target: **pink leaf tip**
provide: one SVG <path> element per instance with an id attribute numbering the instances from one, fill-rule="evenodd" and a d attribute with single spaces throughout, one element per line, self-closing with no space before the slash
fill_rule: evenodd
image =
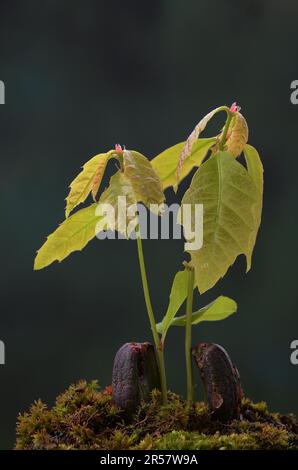
<path id="1" fill-rule="evenodd" d="M 237 107 L 237 103 L 236 102 L 232 103 L 232 104 L 230 108 L 230 110 L 232 113 L 239 112 L 241 108 L 238 106 Z"/>
<path id="2" fill-rule="evenodd" d="M 123 150 L 122 149 L 121 145 L 120 144 L 116 144 L 115 147 L 116 152 L 117 154 L 121 154 Z"/>

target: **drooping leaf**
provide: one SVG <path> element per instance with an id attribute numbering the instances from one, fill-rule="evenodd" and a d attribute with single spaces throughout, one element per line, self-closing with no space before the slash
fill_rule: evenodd
<path id="1" fill-rule="evenodd" d="M 204 215 L 203 232 L 203 245 L 201 249 L 189 251 L 191 258 L 191 263 L 195 270 L 196 282 L 201 293 L 206 291 L 215 285 L 220 278 L 224 276 L 229 267 L 233 264 L 237 256 L 241 254 L 248 255 L 250 251 L 250 239 L 256 231 L 254 217 L 254 206 L 257 200 L 254 182 L 245 168 L 230 154 L 226 152 L 218 152 L 200 166 L 193 178 L 190 186 L 182 199 L 182 222 L 185 234 L 189 231 L 189 223 L 192 231 L 197 230 L 194 210 L 191 211 L 191 221 L 183 216 L 183 204 L 190 204 L 192 208 L 196 204 L 203 204 Z"/>
<path id="2" fill-rule="evenodd" d="M 182 171 L 182 167 L 187 157 L 191 154 L 192 148 L 195 142 L 199 137 L 201 133 L 205 128 L 208 123 L 212 118 L 215 114 L 222 110 L 222 106 L 213 110 L 201 119 L 187 139 L 183 148 L 180 155 L 177 168 L 177 180 L 179 183 L 180 176 Z"/>
<path id="3" fill-rule="evenodd" d="M 109 152 L 96 155 L 84 164 L 82 171 L 77 176 L 70 185 L 70 190 L 66 200 L 66 205 L 65 214 L 67 218 L 73 209 L 80 204 L 84 202 L 92 190 L 93 197 L 95 198 L 108 161 L 112 156 L 114 152 Z"/>
<path id="4" fill-rule="evenodd" d="M 97 169 L 92 182 L 92 186 L 91 191 L 93 199 L 96 203 L 96 197 L 103 177 L 108 161 L 111 157 L 111 153 L 106 153 L 108 154 L 103 154 L 103 156 L 100 161 Z"/>
<path id="5" fill-rule="evenodd" d="M 185 270 L 177 272 L 174 278 L 171 290 L 168 308 L 166 313 L 162 321 L 157 325 L 158 331 L 163 336 L 163 340 L 166 336 L 167 332 L 172 320 L 181 306 L 184 302 L 187 296 L 188 284 L 188 272 L 185 268 Z"/>
<path id="6" fill-rule="evenodd" d="M 162 203 L 164 198 L 159 178 L 155 173 L 147 159 L 136 152 L 129 152 L 128 161 L 123 172 L 118 171 L 110 180 L 109 186 L 101 195 L 99 202 L 77 212 L 65 220 L 48 238 L 36 255 L 34 269 L 41 269 L 56 260 L 61 261 L 74 251 L 81 250 L 96 235 L 97 231 L 106 230 L 116 230 L 128 236 L 135 228 L 137 202 L 142 202 L 147 205 L 154 203 L 158 204 Z M 87 165 L 86 173 L 80 181 L 80 187 L 84 179 L 88 178 L 88 192 L 92 189 L 91 184 L 91 173 L 102 159 L 94 158 L 92 164 Z M 147 186 L 143 186 L 142 178 L 144 178 Z M 107 159 L 115 153 L 111 151 Z M 84 190 L 86 195 L 87 181 Z"/>
<path id="7" fill-rule="evenodd" d="M 181 142 L 165 150 L 151 161 L 152 166 L 158 175 L 162 183 L 164 190 L 171 186 L 175 186 L 177 182 L 177 167 L 180 155 L 185 144 L 185 142 Z M 193 145 L 190 153 L 186 157 L 180 175 L 180 182 L 191 172 L 192 168 L 200 166 L 208 151 L 216 141 L 216 138 L 208 138 L 204 139 L 198 139 Z"/>
<path id="8" fill-rule="evenodd" d="M 138 152 L 125 150 L 123 153 L 123 160 L 124 172 L 118 172 L 111 178 L 109 186 L 104 192 L 100 200 L 101 203 L 109 204 L 114 208 L 115 218 L 114 224 L 112 219 L 108 224 L 108 228 L 123 233 L 128 236 L 135 227 L 133 223 L 136 217 L 136 205 L 139 201 L 152 210 L 151 204 L 155 204 L 158 206 L 164 202 L 164 196 L 159 177 L 155 172 L 147 158 Z M 129 206 L 132 209 L 128 210 Z"/>
<path id="9" fill-rule="evenodd" d="M 206 321 L 217 321 L 222 320 L 228 317 L 237 311 L 237 305 L 235 301 L 228 297 L 223 296 L 219 296 L 218 298 L 206 306 L 202 308 L 197 311 L 192 313 L 192 325 L 195 325 L 201 322 Z M 169 326 L 180 326 L 185 327 L 186 323 L 186 316 L 185 315 L 174 318 Z"/>
<path id="10" fill-rule="evenodd" d="M 228 131 L 227 138 L 225 145 L 225 149 L 235 157 L 238 157 L 243 151 L 244 147 L 248 140 L 248 126 L 246 120 L 240 112 L 237 112 L 233 117 Z"/>
<path id="11" fill-rule="evenodd" d="M 46 241 L 37 253 L 34 265 L 35 270 L 41 269 L 49 265 L 56 260 L 60 262 L 73 252 L 83 249 L 91 239 L 95 237 L 97 232 L 104 229 L 117 230 L 122 233 L 126 233 L 126 224 L 133 219 L 133 213 L 127 214 L 126 210 L 127 206 L 136 203 L 135 195 L 131 184 L 122 172 L 118 172 L 112 176 L 108 187 L 102 194 L 99 203 L 95 203 L 78 211 L 65 220 L 53 233 L 49 235 Z M 104 209 L 103 204 L 109 204 L 114 209 L 113 213 L 109 207 L 107 213 L 99 209 Z M 121 195 L 124 199 L 117 199 Z M 121 204 L 125 202 L 125 206 Z"/>
<path id="12" fill-rule="evenodd" d="M 100 198 L 97 213 L 102 215 L 103 217 L 101 222 L 103 229 L 108 230 L 117 231 L 128 236 L 133 229 L 131 226 L 129 230 L 129 225 L 135 217 L 137 207 L 136 206 L 138 200 L 130 181 L 123 172 L 118 171 L 117 173 L 112 176 L 108 187 L 102 194 Z M 107 211 L 105 211 L 105 206 L 102 205 L 107 204 L 111 206 L 112 210 L 107 207 Z M 130 206 L 133 210 L 127 211 Z M 103 214 L 102 210 L 104 210 L 105 214 Z"/>
<path id="13" fill-rule="evenodd" d="M 125 150 L 123 154 L 124 173 L 130 182 L 133 188 L 137 201 L 141 202 L 149 208 L 150 204 L 162 204 L 164 200 L 164 195 L 161 182 L 159 177 L 153 168 L 149 160 L 143 155 L 138 152 Z"/>
<path id="14" fill-rule="evenodd" d="M 95 237 L 96 225 L 99 221 L 99 217 L 96 213 L 97 204 L 93 204 L 78 211 L 63 222 L 53 233 L 48 236 L 46 241 L 37 253 L 34 264 L 34 269 L 37 270 L 41 269 L 49 265 L 56 260 L 60 262 L 68 256 L 72 252 L 83 249 L 89 241 Z"/>
<path id="15" fill-rule="evenodd" d="M 248 173 L 249 173 L 255 185 L 256 191 L 256 203 L 254 209 L 255 229 L 251 235 L 249 243 L 249 248 L 247 256 L 247 271 L 249 271 L 251 266 L 251 259 L 253 250 L 255 245 L 256 239 L 260 224 L 261 220 L 263 200 L 263 166 L 261 160 L 257 151 L 252 145 L 246 144 L 244 148 L 244 154 L 247 166 Z"/>

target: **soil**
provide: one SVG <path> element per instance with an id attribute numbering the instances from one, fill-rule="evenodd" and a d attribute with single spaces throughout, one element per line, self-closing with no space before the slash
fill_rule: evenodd
<path id="1" fill-rule="evenodd" d="M 34 402 L 29 411 L 18 417 L 17 430 L 16 449 L 57 450 L 73 450 L 77 449 L 94 450 L 123 450 L 128 449 L 157 450 L 244 449 L 298 449 L 298 422 L 294 415 L 285 415 L 270 412 L 265 402 L 255 403 L 243 397 L 240 407 L 240 418 L 225 424 L 216 421 L 203 402 L 196 402 L 190 409 L 181 397 L 173 393 L 168 394 L 169 404 L 165 407 L 161 406 L 161 397 L 159 391 L 153 391 L 150 402 L 142 404 L 133 415 L 127 415 L 113 403 L 111 395 L 111 386 L 100 392 L 96 381 L 89 383 L 83 381 L 71 386 L 57 398 L 54 406 L 51 410 L 40 400 Z"/>

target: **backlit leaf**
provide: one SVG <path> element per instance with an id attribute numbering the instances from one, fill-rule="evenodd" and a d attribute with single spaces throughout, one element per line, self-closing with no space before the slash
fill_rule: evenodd
<path id="1" fill-rule="evenodd" d="M 219 152 L 202 164 L 195 174 L 190 185 L 183 198 L 182 204 L 192 204 L 203 204 L 204 211 L 203 244 L 202 249 L 189 251 L 191 258 L 191 263 L 195 269 L 196 282 L 201 293 L 206 291 L 215 285 L 218 280 L 223 277 L 238 255 L 242 254 L 249 255 L 251 240 L 256 231 L 254 216 L 254 206 L 257 200 L 255 185 L 249 173 L 232 155 L 226 152 Z M 186 234 L 186 224 L 191 223 L 191 230 L 199 230 L 195 223 L 195 211 L 192 210 L 191 220 L 182 220 Z"/>
<path id="2" fill-rule="evenodd" d="M 249 243 L 249 248 L 247 256 L 247 272 L 251 266 L 251 260 L 252 254 L 255 244 L 257 235 L 261 220 L 263 200 L 263 166 L 261 160 L 257 151 L 253 146 L 246 144 L 244 148 L 244 154 L 247 166 L 248 173 L 249 173 L 255 185 L 257 199 L 254 208 L 255 229 L 251 236 Z"/>
<path id="3" fill-rule="evenodd" d="M 138 152 L 125 150 L 123 154 L 124 173 L 130 182 L 133 188 L 137 201 L 142 202 L 145 206 L 149 207 L 150 204 L 162 204 L 164 200 L 164 196 L 161 182 L 159 177 L 153 168 L 149 160 L 143 155 Z"/>
<path id="4" fill-rule="evenodd" d="M 53 233 L 49 235 L 45 243 L 37 253 L 34 265 L 35 270 L 41 269 L 49 265 L 56 260 L 60 262 L 73 252 L 84 248 L 90 240 L 94 238 L 101 223 L 101 229 L 119 230 L 124 233 L 128 220 L 123 218 L 119 211 L 122 207 L 118 200 L 118 196 L 124 196 L 126 204 L 135 204 L 136 201 L 132 186 L 127 178 L 120 171 L 111 177 L 109 187 L 102 193 L 99 204 L 95 203 L 78 211 L 65 220 Z M 104 217 L 105 214 L 100 212 L 100 205 L 103 209 L 103 204 L 109 204 L 114 208 L 115 220 L 110 210 L 108 211 L 109 217 Z"/>
<path id="5" fill-rule="evenodd" d="M 95 212 L 96 210 L 97 204 L 93 204 L 78 211 L 63 222 L 53 233 L 48 236 L 46 241 L 37 253 L 34 264 L 34 269 L 37 270 L 41 269 L 49 265 L 56 260 L 60 262 L 68 256 L 72 252 L 83 249 L 89 241 L 95 237 L 96 224 L 98 223 L 99 219 Z"/>
<path id="6" fill-rule="evenodd" d="M 247 123 L 245 119 L 241 113 L 237 112 L 233 118 L 228 131 L 227 138 L 225 145 L 225 150 L 232 154 L 234 157 L 238 157 L 241 154 L 248 139 L 248 128 Z"/>
<path id="7" fill-rule="evenodd" d="M 115 216 L 108 220 L 108 228 L 111 230 L 116 230 L 128 236 L 135 227 L 133 223 L 136 217 L 136 205 L 139 201 L 152 210 L 151 204 L 159 205 L 163 203 L 164 197 L 159 177 L 155 172 L 147 158 L 138 152 L 125 150 L 123 153 L 123 160 L 124 172 L 118 172 L 111 178 L 109 186 L 102 195 L 99 201 L 113 205 Z"/>
<path id="8" fill-rule="evenodd" d="M 100 161 L 92 182 L 92 186 L 91 191 L 94 201 L 96 201 L 96 197 L 103 177 L 108 161 L 111 157 L 111 153 L 107 153 L 105 154 L 101 154 L 103 155 Z"/>
<path id="9" fill-rule="evenodd" d="M 218 298 L 206 306 L 202 308 L 197 311 L 192 313 L 192 325 L 195 325 L 201 322 L 206 321 L 217 321 L 225 319 L 237 311 L 237 305 L 235 301 L 228 297 L 223 296 L 219 296 Z M 173 319 L 170 326 L 180 326 L 185 327 L 186 323 L 186 316 L 184 315 Z"/>
<path id="10" fill-rule="evenodd" d="M 199 137 L 201 133 L 205 128 L 208 123 L 212 118 L 215 114 L 222 110 L 222 106 L 213 110 L 201 119 L 187 139 L 184 145 L 179 158 L 177 169 L 177 181 L 179 181 L 182 170 L 183 164 L 187 157 L 191 154 L 192 148 L 195 142 Z"/>
<path id="11" fill-rule="evenodd" d="M 56 260 L 61 261 L 74 251 L 81 250 L 100 230 L 115 230 L 128 235 L 135 229 L 137 202 L 142 202 L 146 205 L 153 203 L 159 204 L 163 202 L 164 198 L 160 181 L 147 159 L 142 155 L 132 151 L 127 153 L 124 165 L 124 172 L 119 171 L 111 177 L 108 188 L 103 192 L 98 203 L 78 211 L 63 222 L 48 238 L 37 254 L 34 265 L 34 269 L 42 269 Z M 74 204 L 74 194 L 78 196 L 77 201 L 83 202 L 83 193 L 87 198 L 87 188 L 89 193 L 92 188 L 91 182 L 100 164 L 106 162 L 115 152 L 110 152 L 106 154 L 102 154 L 95 157 L 84 166 L 83 175 L 80 174 L 72 184 L 72 193 L 68 203 Z M 68 212 L 72 206 L 68 206 Z M 96 184 L 100 181 L 98 177 Z"/>
<path id="12" fill-rule="evenodd" d="M 152 166 L 158 175 L 162 183 L 164 190 L 171 186 L 175 186 L 177 182 L 177 168 L 180 155 L 185 144 L 185 142 L 181 142 L 165 150 L 151 161 Z M 186 177 L 194 167 L 200 166 L 208 151 L 216 141 L 216 138 L 207 138 L 205 139 L 198 139 L 193 145 L 190 153 L 185 159 L 180 176 L 180 181 Z"/>
<path id="13" fill-rule="evenodd" d="M 126 235 L 129 235 L 132 229 L 127 231 L 129 223 L 133 221 L 136 215 L 136 204 L 138 201 L 130 180 L 127 177 L 123 172 L 118 171 L 117 173 L 112 176 L 108 187 L 102 194 L 99 201 L 97 213 L 105 217 L 101 220 L 102 228 L 108 230 L 117 231 Z M 102 210 L 106 208 L 102 204 L 108 204 L 113 208 L 113 212 L 109 208 L 103 215 Z M 128 211 L 128 206 L 135 210 L 131 211 Z"/>
<path id="14" fill-rule="evenodd" d="M 104 172 L 108 161 L 112 156 L 112 152 L 105 153 L 99 154 L 95 156 L 85 163 L 82 170 L 70 185 L 70 190 L 68 195 L 66 199 L 66 207 L 65 214 L 67 218 L 71 212 L 75 207 L 84 202 L 92 190 L 94 199 L 96 195 Z"/>
<path id="15" fill-rule="evenodd" d="M 158 332 L 163 335 L 163 340 L 167 333 L 169 327 L 174 317 L 181 306 L 184 302 L 187 296 L 188 286 L 188 270 L 184 270 L 176 273 L 173 282 L 171 290 L 168 308 L 166 313 L 161 323 L 157 325 Z"/>

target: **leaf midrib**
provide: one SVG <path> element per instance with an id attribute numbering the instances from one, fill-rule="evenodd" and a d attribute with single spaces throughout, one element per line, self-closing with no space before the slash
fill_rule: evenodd
<path id="1" fill-rule="evenodd" d="M 213 236 L 212 253 L 212 257 L 214 257 L 215 243 L 217 243 L 217 234 L 219 223 L 218 225 L 219 215 L 221 209 L 222 189 L 222 180 L 221 182 L 222 172 L 221 165 L 219 161 L 220 160 L 218 155 L 217 159 L 215 156 L 217 163 L 218 183 L 218 192 L 217 205 L 215 221 L 215 228 Z"/>

